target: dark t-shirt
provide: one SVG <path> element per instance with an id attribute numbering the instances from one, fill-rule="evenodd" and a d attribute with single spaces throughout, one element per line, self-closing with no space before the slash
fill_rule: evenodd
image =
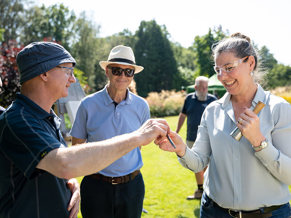
<path id="1" fill-rule="evenodd" d="M 43 157 L 52 150 L 58 148 L 67 146 L 59 130 L 60 123 L 59 118 L 52 112 L 48 113 L 26 97 L 22 95 L 17 95 L 16 101 L 0 116 L 0 217 L 11 217 L 16 218 L 20 217 L 39 218 L 62 218 L 70 216 L 67 208 L 71 195 L 70 189 L 66 186 L 67 180 L 58 178 L 48 172 L 37 169 L 36 166 Z"/>
<path id="2" fill-rule="evenodd" d="M 187 140 L 191 141 L 195 141 L 196 139 L 198 127 L 200 123 L 202 115 L 207 105 L 211 103 L 213 101 L 217 99 L 214 95 L 208 94 L 207 97 L 206 101 L 199 101 L 195 93 L 195 92 L 193 93 L 188 94 L 185 100 L 184 105 L 182 109 L 182 113 L 187 115 Z"/>

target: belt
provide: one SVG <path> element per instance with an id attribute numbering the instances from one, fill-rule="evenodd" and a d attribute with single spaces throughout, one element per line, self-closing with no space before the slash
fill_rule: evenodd
<path id="1" fill-rule="evenodd" d="M 240 218 L 268 218 L 272 216 L 272 211 L 279 209 L 279 208 L 284 205 L 279 205 L 267 207 L 263 207 L 256 210 L 248 211 L 246 211 L 234 210 L 220 207 L 217 203 L 212 200 L 214 206 L 226 211 L 231 217 Z"/>
<path id="2" fill-rule="evenodd" d="M 113 185 L 121 184 L 126 183 L 132 180 L 139 174 L 140 174 L 140 170 L 137 170 L 127 175 L 118 177 L 108 177 L 98 173 L 99 174 L 93 174 L 89 176 L 97 180 L 101 180 L 112 184 Z"/>

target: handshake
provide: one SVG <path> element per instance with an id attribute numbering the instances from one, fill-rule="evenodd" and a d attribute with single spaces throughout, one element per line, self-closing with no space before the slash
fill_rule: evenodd
<path id="1" fill-rule="evenodd" d="M 150 119 L 142 125 L 139 129 L 132 133 L 137 136 L 139 140 L 138 142 L 139 146 L 144 145 L 151 143 L 154 139 L 154 143 L 160 147 L 160 149 L 171 152 L 175 152 L 179 156 L 184 156 L 186 148 L 186 146 L 181 137 L 176 133 L 170 130 L 170 128 L 166 120 L 162 119 Z"/>

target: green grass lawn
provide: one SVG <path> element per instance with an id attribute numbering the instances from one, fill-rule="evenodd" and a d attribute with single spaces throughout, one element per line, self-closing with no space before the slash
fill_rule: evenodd
<path id="1" fill-rule="evenodd" d="M 144 207 L 149 213 L 142 213 L 142 217 L 147 218 L 155 217 L 182 218 L 199 217 L 199 207 L 200 201 L 196 200 L 190 201 L 186 200 L 187 195 L 193 194 L 196 184 L 194 173 L 184 168 L 178 163 L 176 155 L 168 152 L 162 151 L 153 143 L 152 143 L 147 146 L 142 147 L 142 153 L 144 164 L 142 172 L 145 183 L 145 191 Z M 176 129 L 178 118 L 178 116 L 164 118 L 168 121 L 168 122 L 172 130 Z M 185 139 L 186 135 L 186 121 L 179 134 Z M 78 218 L 82 217 L 79 211 Z M 82 178 L 77 178 L 81 182 Z"/>

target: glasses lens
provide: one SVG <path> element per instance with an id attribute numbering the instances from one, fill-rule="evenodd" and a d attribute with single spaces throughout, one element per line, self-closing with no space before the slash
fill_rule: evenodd
<path id="1" fill-rule="evenodd" d="M 220 68 L 216 66 L 214 66 L 214 70 L 218 75 L 220 71 Z"/>
<path id="2" fill-rule="evenodd" d="M 232 72 L 235 68 L 236 66 L 229 65 L 224 67 L 224 71 L 228 73 Z"/>
<path id="3" fill-rule="evenodd" d="M 116 76 L 120 76 L 122 73 L 122 69 L 118 67 L 112 67 L 111 70 L 112 70 L 112 74 Z"/>
<path id="4" fill-rule="evenodd" d="M 128 68 L 126 69 L 124 69 L 125 75 L 125 76 L 130 77 L 132 77 L 134 75 L 134 71 L 136 70 Z"/>
<path id="5" fill-rule="evenodd" d="M 124 75 L 128 77 L 132 77 L 134 74 L 135 69 L 134 71 L 134 69 L 130 69 L 130 68 L 123 69 L 119 67 L 111 67 L 111 71 L 113 75 L 117 76 L 121 76 L 123 71 L 124 73 Z"/>

